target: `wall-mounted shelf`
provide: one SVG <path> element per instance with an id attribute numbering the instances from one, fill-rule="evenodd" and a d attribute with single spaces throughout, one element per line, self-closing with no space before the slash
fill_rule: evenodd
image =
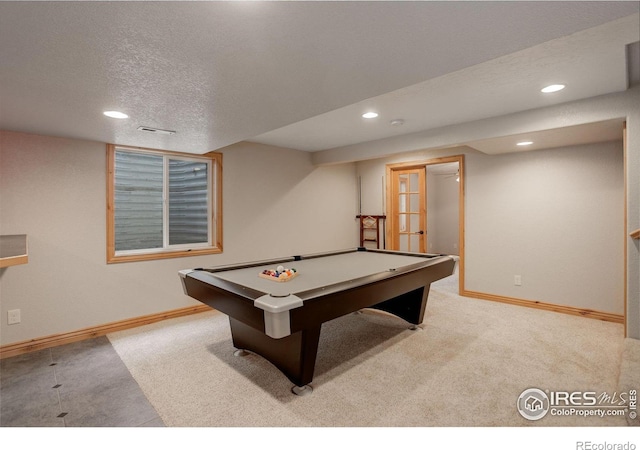
<path id="1" fill-rule="evenodd" d="M 23 264 L 27 264 L 28 262 L 27 235 L 0 235 L 0 268 Z"/>
<path id="2" fill-rule="evenodd" d="M 640 229 L 638 229 L 630 233 L 630 236 L 634 239 L 640 239 Z"/>

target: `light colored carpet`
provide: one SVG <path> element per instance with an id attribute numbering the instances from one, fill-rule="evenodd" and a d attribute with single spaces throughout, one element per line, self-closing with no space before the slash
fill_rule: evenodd
<path id="1" fill-rule="evenodd" d="M 298 397 L 289 392 L 292 384 L 267 361 L 256 355 L 234 358 L 227 316 L 213 311 L 110 334 L 109 339 L 167 426 L 250 427 L 273 426 L 340 427 L 517 426 L 623 426 L 627 424 L 625 417 L 560 417 L 548 415 L 535 423 L 522 418 L 516 408 L 517 397 L 527 388 L 535 387 L 546 390 L 617 392 L 624 342 L 622 325 L 578 317 L 462 297 L 456 294 L 455 276 L 432 285 L 422 331 L 410 331 L 403 320 L 377 312 L 348 315 L 323 325 L 311 396 Z M 625 383 L 640 387 L 637 370 Z"/>

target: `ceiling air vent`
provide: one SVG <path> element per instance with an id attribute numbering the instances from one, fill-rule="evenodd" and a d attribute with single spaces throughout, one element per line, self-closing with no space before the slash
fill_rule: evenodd
<path id="1" fill-rule="evenodd" d="M 136 130 L 140 131 L 157 134 L 167 135 L 171 135 L 176 134 L 176 131 L 166 130 L 150 127 L 143 126 L 139 126 Z"/>

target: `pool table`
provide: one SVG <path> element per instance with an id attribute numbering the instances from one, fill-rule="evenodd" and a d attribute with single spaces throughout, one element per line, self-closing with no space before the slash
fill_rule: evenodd
<path id="1" fill-rule="evenodd" d="M 415 326 L 423 322 L 430 284 L 453 273 L 455 262 L 450 256 L 428 254 L 406 253 L 384 250 L 374 250 L 360 247 L 347 250 L 222 266 L 206 269 L 181 270 L 180 275 L 186 294 L 229 316 L 233 346 L 240 350 L 235 354 L 244 354 L 245 350 L 261 355 L 274 365 L 295 384 L 293 392 L 300 395 L 310 392 L 322 323 L 365 308 L 373 308 L 393 314 Z M 274 270 L 279 266 L 296 270 L 296 276 L 284 283 L 258 276 L 265 270 Z"/>

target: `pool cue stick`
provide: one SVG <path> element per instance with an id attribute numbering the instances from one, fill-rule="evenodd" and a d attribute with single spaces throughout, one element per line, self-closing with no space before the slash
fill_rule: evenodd
<path id="1" fill-rule="evenodd" d="M 386 208 L 385 201 L 386 203 L 386 192 L 385 179 L 384 174 L 381 178 L 382 186 L 382 213 L 385 217 L 382 221 L 382 240 L 383 246 L 381 248 L 386 249 Z"/>

